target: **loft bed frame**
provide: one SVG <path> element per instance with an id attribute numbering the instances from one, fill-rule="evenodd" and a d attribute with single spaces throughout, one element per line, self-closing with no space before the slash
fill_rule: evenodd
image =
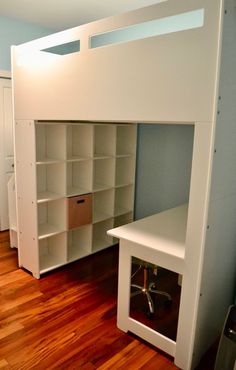
<path id="1" fill-rule="evenodd" d="M 236 213 L 235 122 L 236 110 L 234 105 L 236 78 L 233 68 L 236 62 L 233 36 L 236 30 L 236 13 L 234 0 L 167 0 L 154 5 L 54 34 L 13 48 L 12 55 L 15 120 L 17 124 L 38 121 L 127 122 L 141 123 L 190 125 L 194 126 L 194 139 L 190 191 L 184 242 L 178 267 L 171 267 L 183 275 L 177 340 L 168 347 L 159 346 L 174 356 L 176 365 L 184 369 L 194 368 L 202 355 L 220 333 L 228 306 L 232 302 L 235 279 L 235 246 L 236 242 L 235 227 Z M 163 32 L 142 37 L 134 36 L 132 40 L 113 39 L 113 30 L 132 29 L 133 25 L 144 24 L 148 27 L 150 21 L 171 21 L 178 25 L 178 17 L 181 13 L 187 16 L 198 14 L 200 20 L 197 25 Z M 60 56 L 51 52 L 54 47 L 80 40 L 80 51 Z M 21 196 L 22 185 L 20 164 L 18 160 L 18 145 L 16 128 L 16 182 L 17 198 Z M 21 213 L 18 200 L 17 213 L 19 231 L 28 226 Z M 99 35 L 108 39 L 107 45 L 97 46 L 92 45 Z M 22 236 L 19 232 L 19 250 Z M 167 260 L 169 268 L 173 263 Z M 158 341 L 153 343 L 158 346 Z"/>

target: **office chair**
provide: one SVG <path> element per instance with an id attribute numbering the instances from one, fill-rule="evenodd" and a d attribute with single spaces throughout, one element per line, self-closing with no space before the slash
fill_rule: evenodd
<path id="1" fill-rule="evenodd" d="M 165 307 L 170 307 L 172 303 L 172 299 L 170 295 L 166 292 L 162 291 L 156 289 L 156 282 L 150 279 L 151 272 L 154 272 L 154 277 L 156 274 L 157 270 L 157 266 L 142 260 L 135 258 L 134 257 L 132 262 L 134 265 L 138 265 L 138 267 L 131 277 L 131 281 L 136 276 L 139 271 L 143 268 L 143 283 L 142 287 L 141 285 L 131 283 L 131 288 L 135 289 L 135 291 L 131 292 L 130 296 L 131 298 L 140 294 L 144 294 L 146 296 L 149 310 L 147 314 L 148 317 L 151 318 L 154 316 L 155 309 L 153 300 L 151 296 L 151 294 L 166 296 Z"/>

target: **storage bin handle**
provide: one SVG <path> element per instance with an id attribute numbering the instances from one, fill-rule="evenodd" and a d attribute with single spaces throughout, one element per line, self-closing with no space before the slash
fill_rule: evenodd
<path id="1" fill-rule="evenodd" d="M 78 200 L 77 203 L 78 204 L 84 203 L 85 201 L 85 199 L 80 199 L 82 200 Z"/>

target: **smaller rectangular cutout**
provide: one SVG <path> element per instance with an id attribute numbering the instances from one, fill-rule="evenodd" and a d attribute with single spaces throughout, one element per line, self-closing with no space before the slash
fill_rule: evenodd
<path id="1" fill-rule="evenodd" d="M 80 40 L 76 40 L 71 42 L 58 45 L 48 48 L 40 50 L 43 51 L 48 52 L 53 54 L 62 55 L 73 54 L 71 53 L 79 52 L 80 50 Z"/>

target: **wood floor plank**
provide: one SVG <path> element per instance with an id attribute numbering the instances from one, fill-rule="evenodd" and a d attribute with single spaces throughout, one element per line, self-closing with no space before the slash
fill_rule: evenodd
<path id="1" fill-rule="evenodd" d="M 23 280 L 24 283 L 31 280 L 31 276 L 27 273 L 24 271 L 20 269 L 18 269 L 11 272 L 10 272 L 3 278 L 0 279 L 0 288 L 2 288 L 6 287 L 7 289 L 9 288 L 8 285 L 10 284 L 14 284 L 18 283 Z M 15 258 L 15 255 L 14 256 Z"/>
<path id="2" fill-rule="evenodd" d="M 5 369 L 10 368 L 9 364 L 8 363 L 5 359 L 0 359 L 0 369 Z"/>
<path id="3" fill-rule="evenodd" d="M 116 327 L 118 256 L 118 247 L 113 247 L 47 274 L 43 275 L 40 280 L 35 279 L 27 272 L 17 268 L 17 251 L 9 247 L 9 232 L 0 232 L 0 369 L 23 370 L 70 370 L 119 369 L 172 370 L 177 369 L 171 358 L 133 335 L 122 332 Z M 170 316 L 175 313 L 171 311 Z"/>
<path id="4" fill-rule="evenodd" d="M 121 351 L 114 356 L 109 360 L 99 367 L 98 368 L 99 370 L 118 369 L 125 369 L 129 370 L 134 369 L 138 369 L 142 366 L 155 355 L 154 349 L 148 348 L 138 341 L 135 340 L 131 343 Z"/>
<path id="5" fill-rule="evenodd" d="M 19 323 L 12 323 L 12 324 L 5 326 L 5 327 L 1 325 L 0 330 L 0 339 L 6 338 L 8 336 L 13 333 L 15 333 L 20 330 L 24 329 L 24 326 Z"/>

